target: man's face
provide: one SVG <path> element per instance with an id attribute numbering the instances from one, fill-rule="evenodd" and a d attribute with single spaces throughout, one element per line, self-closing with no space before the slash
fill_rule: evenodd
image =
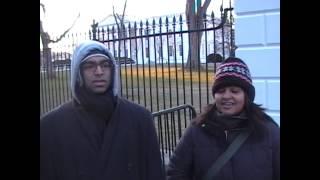
<path id="1" fill-rule="evenodd" d="M 95 56 L 91 57 L 81 64 L 81 69 L 84 81 L 85 87 L 89 90 L 93 92 L 98 94 L 106 92 L 111 83 L 112 63 L 104 57 L 100 56 Z"/>

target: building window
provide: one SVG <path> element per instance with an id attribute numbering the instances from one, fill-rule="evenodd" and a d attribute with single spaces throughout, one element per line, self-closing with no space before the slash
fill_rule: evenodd
<path id="1" fill-rule="evenodd" d="M 183 54 L 183 49 L 182 45 L 179 45 L 179 55 L 182 56 Z"/>
<path id="2" fill-rule="evenodd" d="M 170 34 L 168 36 L 170 40 L 172 38 L 173 34 Z M 172 31 L 170 28 L 168 32 L 171 33 Z"/>
<path id="3" fill-rule="evenodd" d="M 159 48 L 159 54 L 160 58 L 163 58 L 163 53 L 161 45 Z"/>
<path id="4" fill-rule="evenodd" d="M 146 50 L 146 57 L 149 58 L 149 48 L 147 46 L 145 52 Z"/>
<path id="5" fill-rule="evenodd" d="M 173 56 L 173 46 L 171 44 L 169 47 L 169 56 Z"/>

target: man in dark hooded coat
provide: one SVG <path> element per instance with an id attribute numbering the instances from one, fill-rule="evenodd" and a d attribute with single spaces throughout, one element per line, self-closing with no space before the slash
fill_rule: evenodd
<path id="1" fill-rule="evenodd" d="M 56 108 L 43 116 L 40 120 L 40 180 L 164 180 L 164 171 L 162 168 L 160 150 L 154 125 L 150 111 L 141 106 L 124 99 L 117 95 L 119 81 L 116 64 L 113 56 L 102 43 L 94 41 L 86 41 L 78 46 L 75 50 L 71 64 L 71 82 L 72 100 Z"/>

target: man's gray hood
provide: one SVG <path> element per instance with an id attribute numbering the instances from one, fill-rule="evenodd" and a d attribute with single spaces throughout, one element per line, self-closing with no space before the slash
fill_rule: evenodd
<path id="1" fill-rule="evenodd" d="M 71 89 L 73 98 L 75 98 L 80 104 L 79 98 L 78 98 L 75 90 L 76 86 L 76 83 L 83 83 L 82 80 L 80 73 L 80 65 L 86 56 L 87 57 L 93 50 L 99 52 L 99 54 L 103 54 L 110 58 L 111 59 L 114 66 L 113 83 L 111 86 L 113 87 L 113 95 L 117 97 L 118 91 L 119 78 L 118 71 L 118 67 L 113 56 L 103 43 L 101 43 L 96 41 L 88 40 L 78 45 L 73 54 L 71 61 Z"/>

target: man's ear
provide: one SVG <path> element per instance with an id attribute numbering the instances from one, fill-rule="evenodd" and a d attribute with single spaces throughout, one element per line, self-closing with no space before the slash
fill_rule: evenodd
<path id="1" fill-rule="evenodd" d="M 82 73 L 81 68 L 79 68 L 79 72 L 78 77 L 76 82 L 78 82 L 80 87 L 83 87 L 84 85 L 84 81 L 82 77 Z"/>

